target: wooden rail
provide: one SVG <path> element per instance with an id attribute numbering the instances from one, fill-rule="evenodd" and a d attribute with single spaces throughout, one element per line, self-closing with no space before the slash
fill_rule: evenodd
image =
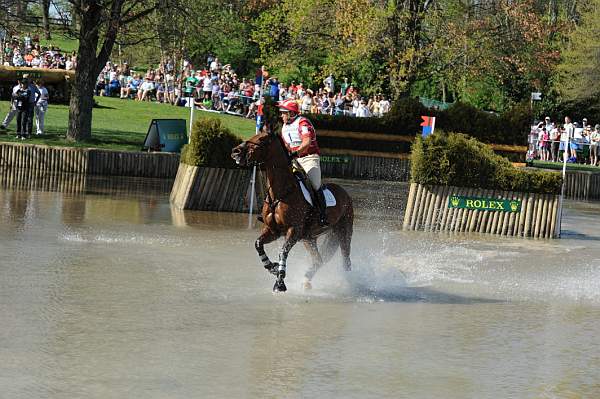
<path id="1" fill-rule="evenodd" d="M 95 175 L 164 178 L 174 178 L 177 172 L 180 156 L 174 153 L 152 153 L 119 151 L 85 148 L 59 147 L 14 143 L 0 143 L 0 167 L 9 168 L 19 168 L 40 170 L 53 173 L 75 173 Z"/>

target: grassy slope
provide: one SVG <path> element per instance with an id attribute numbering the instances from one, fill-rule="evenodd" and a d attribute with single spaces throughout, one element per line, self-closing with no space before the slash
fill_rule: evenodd
<path id="1" fill-rule="evenodd" d="M 60 32 L 52 32 L 52 39 L 48 40 L 44 39 L 43 33 L 39 31 L 40 40 L 40 44 L 45 47 L 55 46 L 59 48 L 63 51 L 69 53 L 78 49 L 78 40 L 70 37 Z"/>
<path id="2" fill-rule="evenodd" d="M 97 97 L 96 99 L 100 107 L 93 110 L 93 125 L 92 140 L 80 143 L 72 143 L 65 140 L 68 117 L 68 106 L 62 105 L 51 105 L 46 115 L 46 135 L 40 138 L 34 137 L 26 142 L 30 143 L 64 146 L 92 147 L 125 150 L 140 150 L 146 135 L 148 127 L 152 119 L 186 119 L 189 127 L 189 108 L 175 107 L 170 105 L 145 102 L 141 103 L 131 100 L 122 100 L 115 98 Z M 195 111 L 194 119 L 202 117 L 216 117 L 222 120 L 224 125 L 241 138 L 248 138 L 255 132 L 254 121 L 235 116 Z M 14 119 L 9 126 L 9 135 L 0 135 L 0 141 L 16 142 L 14 132 L 16 128 L 16 122 Z M 0 119 L 3 119 L 9 107 L 9 103 L 5 101 L 0 101 Z"/>

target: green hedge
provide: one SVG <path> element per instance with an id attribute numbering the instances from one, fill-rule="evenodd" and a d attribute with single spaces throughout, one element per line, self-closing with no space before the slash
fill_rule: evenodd
<path id="1" fill-rule="evenodd" d="M 411 165 L 411 174 L 413 182 L 425 185 L 439 185 L 502 190 L 510 191 L 558 194 L 561 190 L 562 178 L 559 173 L 542 171 L 528 171 L 514 167 L 508 160 L 494 153 L 490 147 L 478 141 L 463 134 L 452 133 L 448 134 L 435 134 L 423 139 L 418 137 L 412 146 Z"/>
<path id="2" fill-rule="evenodd" d="M 199 118 L 194 124 L 192 130 L 190 143 L 182 147 L 181 162 L 193 166 L 215 167 L 228 168 L 235 168 L 236 164 L 231 157 L 231 150 L 242 142 L 240 139 L 223 126 L 220 120 L 215 118 Z"/>
<path id="3" fill-rule="evenodd" d="M 499 115 L 479 110 L 469 105 L 458 103 L 454 104 L 446 110 L 435 110 L 425 107 L 416 98 L 404 98 L 395 102 L 390 112 L 382 118 L 358 118 L 345 116 L 311 115 L 310 118 L 318 129 L 370 132 L 403 135 L 419 135 L 422 129 L 419 125 L 422 121 L 421 116 L 436 116 L 436 129 L 461 132 L 476 138 L 483 142 L 500 144 L 523 145 L 527 144 L 527 136 L 532 116 L 528 104 L 520 104 L 507 112 Z"/>

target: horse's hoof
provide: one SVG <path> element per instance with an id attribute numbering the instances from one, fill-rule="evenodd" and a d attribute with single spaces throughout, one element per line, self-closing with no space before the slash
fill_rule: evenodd
<path id="1" fill-rule="evenodd" d="M 284 281 L 282 280 L 277 280 L 274 285 L 273 290 L 274 293 L 287 291 L 287 288 Z"/>
<path id="2" fill-rule="evenodd" d="M 273 263 L 272 261 L 269 265 L 265 265 L 264 268 L 270 273 L 276 276 L 278 275 L 278 264 L 277 262 Z"/>
<path id="3" fill-rule="evenodd" d="M 303 286 L 303 290 L 310 290 L 312 289 L 312 285 L 310 281 L 306 280 L 303 283 L 302 288 Z"/>

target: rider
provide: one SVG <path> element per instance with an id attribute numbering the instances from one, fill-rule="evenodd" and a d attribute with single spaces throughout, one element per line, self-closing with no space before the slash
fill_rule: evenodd
<path id="1" fill-rule="evenodd" d="M 327 225 L 326 204 L 321 182 L 320 153 L 317 142 L 315 129 L 311 122 L 305 117 L 299 115 L 299 105 L 295 100 L 289 99 L 278 103 L 279 109 L 281 113 L 283 121 L 283 125 L 281 135 L 292 158 L 296 158 L 306 173 L 311 184 L 317 195 L 316 196 L 319 213 L 319 223 L 323 226 Z"/>

